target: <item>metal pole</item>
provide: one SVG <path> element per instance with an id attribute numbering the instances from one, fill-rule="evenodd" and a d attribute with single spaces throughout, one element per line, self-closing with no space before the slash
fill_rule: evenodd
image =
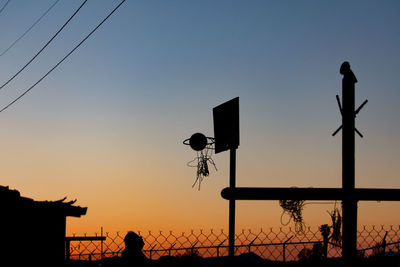
<path id="1" fill-rule="evenodd" d="M 226 239 L 222 241 L 217 247 L 217 257 L 219 257 L 219 250 L 222 245 L 226 240 Z"/>
<path id="2" fill-rule="evenodd" d="M 342 250 L 344 260 L 348 262 L 353 260 L 356 256 L 357 236 L 357 201 L 354 197 L 355 181 L 355 84 L 357 80 L 355 76 L 351 70 L 348 62 L 344 62 L 340 69 L 340 73 L 343 74 L 342 85 L 342 100 L 343 104 L 342 123 L 342 176 L 343 198 L 342 206 L 343 218 L 343 252 Z"/>
<path id="3" fill-rule="evenodd" d="M 295 236 L 293 235 L 287 239 L 283 244 L 283 262 L 286 262 L 286 246 L 289 241 Z"/>
<path id="4" fill-rule="evenodd" d="M 235 232 L 235 200 L 230 198 L 229 203 L 229 256 L 230 260 L 234 260 L 234 254 Z M 236 148 L 231 148 L 230 151 L 230 183 L 229 185 L 232 189 L 236 187 Z"/>
<path id="5" fill-rule="evenodd" d="M 103 238 L 101 241 L 101 259 L 103 259 Z M 103 227 L 101 227 L 101 237 L 103 237 Z"/>
<path id="6" fill-rule="evenodd" d="M 283 243 L 283 262 L 286 262 L 286 252 L 285 254 L 286 250 L 286 243 Z"/>

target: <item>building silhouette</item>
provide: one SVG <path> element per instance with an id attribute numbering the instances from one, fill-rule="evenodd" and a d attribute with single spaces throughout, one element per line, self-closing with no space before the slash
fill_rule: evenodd
<path id="1" fill-rule="evenodd" d="M 3 263 L 12 263 L 14 267 L 23 264 L 59 265 L 63 263 L 65 259 L 66 216 L 79 217 L 87 213 L 87 207 L 74 206 L 75 201 L 65 202 L 65 198 L 57 201 L 36 201 L 30 198 L 22 197 L 17 190 L 10 190 L 8 186 L 0 186 L 0 266 Z"/>

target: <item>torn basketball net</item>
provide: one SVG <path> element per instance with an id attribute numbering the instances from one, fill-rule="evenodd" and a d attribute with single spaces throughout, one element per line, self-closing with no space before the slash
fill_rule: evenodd
<path id="1" fill-rule="evenodd" d="M 209 164 L 211 164 L 217 172 L 217 170 L 216 166 L 211 156 L 214 150 L 213 146 L 213 142 L 212 144 L 207 144 L 205 148 L 201 151 L 197 151 L 197 156 L 191 161 L 186 164 L 190 167 L 197 167 L 196 178 L 196 179 L 192 186 L 193 188 L 197 183 L 198 185 L 198 190 L 200 190 L 201 183 L 204 178 L 208 176 L 209 176 Z"/>

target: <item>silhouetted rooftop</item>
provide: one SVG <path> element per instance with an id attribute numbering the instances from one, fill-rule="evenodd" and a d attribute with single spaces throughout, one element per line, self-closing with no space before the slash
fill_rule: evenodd
<path id="1" fill-rule="evenodd" d="M 22 209 L 27 208 L 34 209 L 38 208 L 39 209 L 50 213 L 54 212 L 61 213 L 66 216 L 81 217 L 79 216 L 85 215 L 87 211 L 87 207 L 73 206 L 76 201 L 77 200 L 65 202 L 66 198 L 54 201 L 36 201 L 30 198 L 24 197 L 21 196 L 19 191 L 15 190 L 11 190 L 8 186 L 0 186 L 0 202 L 2 206 L 6 205 L 15 208 L 20 208 Z"/>

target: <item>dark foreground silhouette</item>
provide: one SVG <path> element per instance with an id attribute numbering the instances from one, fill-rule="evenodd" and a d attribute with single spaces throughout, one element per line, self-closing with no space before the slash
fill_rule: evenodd
<path id="1" fill-rule="evenodd" d="M 286 266 L 329 266 L 340 266 L 340 267 L 344 266 L 343 260 L 340 258 L 331 258 L 326 260 L 312 259 L 286 262 L 266 260 L 254 253 L 250 252 L 251 253 L 245 253 L 235 257 L 235 261 L 232 263 L 228 257 L 216 257 L 202 258 L 198 256 L 189 255 L 179 256 L 165 256 L 161 257 L 157 260 L 148 260 L 140 264 L 136 262 L 126 265 L 126 262 L 123 262 L 122 257 L 114 257 L 92 262 L 84 261 L 72 261 L 66 265 L 68 266 L 110 266 L 108 267 L 117 266 L 168 266 L 186 266 L 190 267 L 197 266 L 266 266 L 272 267 L 279 266 L 285 267 Z M 399 255 L 386 256 L 358 259 L 350 266 L 355 267 L 367 266 L 365 267 L 398 267 L 400 264 L 400 253 Z"/>
<path id="2" fill-rule="evenodd" d="M 121 257 L 121 261 L 122 265 L 127 266 L 139 266 L 144 265 L 149 263 L 149 261 L 142 251 L 142 250 L 144 246 L 143 238 L 135 233 L 136 232 L 129 231 L 124 238 L 125 248 L 122 253 Z"/>
<path id="3" fill-rule="evenodd" d="M 183 254 L 176 256 L 163 256 L 156 260 L 151 260 L 147 258 L 143 252 L 144 243 L 143 238 L 134 232 L 129 231 L 124 238 L 125 248 L 120 257 L 105 258 L 97 261 L 68 261 L 64 266 L 88 266 L 115 267 L 119 266 L 123 267 L 128 266 L 132 267 L 139 266 L 189 266 L 187 267 L 199 266 L 285 266 L 344 266 L 343 258 L 328 258 L 321 244 L 316 243 L 311 250 L 305 248 L 298 253 L 298 261 L 292 261 L 286 262 L 269 260 L 261 257 L 255 253 L 251 252 L 242 254 L 235 257 L 233 261 L 228 257 L 210 257 L 204 258 L 200 256 L 197 250 L 188 250 Z M 383 251 L 367 258 L 362 253 L 351 265 L 352 267 L 365 266 L 382 266 L 387 267 L 396 266 L 400 266 L 400 252 L 395 253 L 393 252 L 386 254 L 384 249 Z"/>

